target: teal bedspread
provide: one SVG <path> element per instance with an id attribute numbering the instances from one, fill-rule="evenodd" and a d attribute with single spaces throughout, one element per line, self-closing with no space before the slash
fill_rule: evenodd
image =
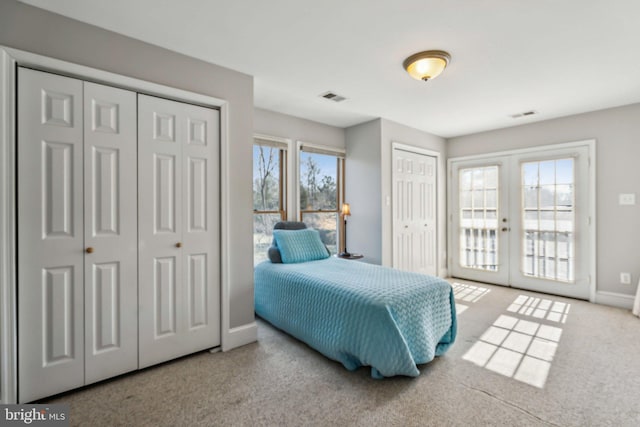
<path id="1" fill-rule="evenodd" d="M 276 264 L 266 261 L 255 267 L 255 311 L 262 318 L 317 350 L 329 358 L 340 362 L 350 371 L 362 366 L 371 366 L 371 377 L 378 378 L 400 375 L 416 376 L 420 374 L 417 365 L 426 363 L 445 353 L 455 339 L 457 329 L 455 305 L 452 288 L 448 282 L 436 277 L 401 271 L 375 265 L 331 257 L 327 259 L 296 264 Z"/>

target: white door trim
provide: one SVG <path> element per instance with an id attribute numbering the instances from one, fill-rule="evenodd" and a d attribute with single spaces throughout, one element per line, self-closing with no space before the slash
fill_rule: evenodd
<path id="1" fill-rule="evenodd" d="M 393 151 L 397 149 L 418 154 L 430 156 L 435 158 L 436 168 L 436 187 L 437 191 L 436 204 L 436 222 L 437 226 L 436 239 L 436 252 L 437 274 L 440 278 L 448 276 L 446 249 L 445 245 L 446 239 L 446 188 L 445 171 L 442 165 L 442 153 L 435 151 L 396 141 L 391 141 L 391 163 L 393 160 Z M 393 221 L 391 227 L 391 242 L 393 242 Z M 391 182 L 393 182 L 393 163 L 391 166 Z M 391 200 L 393 200 L 393 188 L 391 188 Z M 390 257 L 393 259 L 393 252 Z"/>
<path id="2" fill-rule="evenodd" d="M 15 238 L 16 232 L 15 162 L 15 138 L 16 134 L 15 125 L 16 121 L 15 102 L 16 85 L 15 72 L 16 61 L 7 52 L 0 48 L 0 208 L 0 403 L 17 403 L 17 371 L 16 342 L 17 338 L 16 329 L 16 292 L 17 250 Z"/>
<path id="3" fill-rule="evenodd" d="M 448 159 L 448 163 L 471 160 L 476 160 L 486 158 L 490 158 L 498 156 L 519 155 L 544 151 L 584 146 L 589 146 L 593 151 L 591 154 L 595 155 L 595 147 L 596 139 L 589 139 L 563 143 L 542 145 L 518 149 L 507 150 L 471 155 L 466 156 L 452 157 Z"/>
<path id="4" fill-rule="evenodd" d="M 208 107 L 214 107 L 220 109 L 220 124 L 221 246 L 221 341 L 223 350 L 229 350 L 234 347 L 229 345 L 237 341 L 231 338 L 230 319 L 230 289 L 229 278 L 230 260 L 227 254 L 231 252 L 228 228 L 228 222 L 232 215 L 229 200 L 231 196 L 228 174 L 230 169 L 229 148 L 229 105 L 226 100 L 145 81 L 12 48 L 0 46 L 0 148 L 0 293 L 1 297 L 0 308 L 0 403 L 15 403 L 17 398 L 16 321 L 15 311 L 16 297 L 16 257 L 15 178 L 15 96 L 16 90 L 15 67 L 19 65 L 79 78 L 85 80 Z M 251 323 L 252 329 L 255 332 L 255 323 Z M 256 341 L 253 333 L 253 339 L 244 343 Z"/>
<path id="5" fill-rule="evenodd" d="M 494 152 L 468 156 L 452 157 L 447 160 L 447 175 L 451 183 L 454 162 L 485 159 L 499 156 L 518 155 L 522 155 L 560 149 L 580 147 L 588 147 L 589 179 L 588 185 L 590 193 L 588 210 L 589 222 L 589 227 L 588 231 L 590 243 L 588 251 L 589 275 L 590 280 L 589 299 L 590 302 L 596 302 L 596 291 L 597 287 L 596 280 L 596 249 L 597 245 L 596 220 L 596 139 L 591 139 L 571 142 L 530 147 L 526 148 Z M 451 226 L 454 215 L 451 196 L 447 202 L 448 216 L 448 224 Z M 450 248 L 455 237 L 450 226 L 448 236 L 448 243 Z M 453 262 L 453 254 L 448 255 L 448 266 Z M 448 190 L 451 191 L 450 183 Z"/>

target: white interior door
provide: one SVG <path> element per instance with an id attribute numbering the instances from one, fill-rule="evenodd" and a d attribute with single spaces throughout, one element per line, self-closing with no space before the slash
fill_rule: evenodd
<path id="1" fill-rule="evenodd" d="M 426 274 L 437 275 L 436 255 L 437 247 L 436 198 L 436 158 L 431 156 L 395 148 L 392 155 L 393 169 L 393 262 L 394 268 Z"/>
<path id="2" fill-rule="evenodd" d="M 84 268 L 85 284 L 85 380 L 87 384 L 136 369 L 138 365 L 137 324 L 137 283 L 137 144 L 136 93 L 93 83 L 84 82 L 84 181 L 85 189 L 84 208 L 85 264 Z"/>
<path id="3" fill-rule="evenodd" d="M 19 402 L 26 402 L 84 385 L 84 367 L 83 218 L 83 126 L 82 81 L 27 69 L 19 68 L 18 75 L 18 335 Z"/>
<path id="4" fill-rule="evenodd" d="M 590 299 L 591 284 L 590 254 L 593 246 L 590 213 L 591 204 L 589 147 L 585 144 L 541 150 L 519 152 L 500 157 L 477 160 L 454 161 L 451 168 L 452 198 L 452 230 L 450 267 L 453 276 L 490 283 L 506 285 L 547 293 L 585 299 Z"/>
<path id="5" fill-rule="evenodd" d="M 143 367 L 220 344 L 219 314 L 219 174 L 218 170 L 219 134 L 219 113 L 215 110 L 138 94 L 139 118 L 139 200 L 139 299 L 139 366 Z"/>
<path id="6" fill-rule="evenodd" d="M 220 211 L 219 154 L 220 144 L 219 111 L 211 109 L 187 104 L 180 104 L 186 132 L 182 153 L 184 177 L 182 190 L 185 195 L 183 206 L 183 249 L 184 269 L 183 286 L 186 292 L 186 300 L 183 308 L 184 312 L 185 331 L 183 335 L 183 350 L 188 353 L 220 345 Z"/>

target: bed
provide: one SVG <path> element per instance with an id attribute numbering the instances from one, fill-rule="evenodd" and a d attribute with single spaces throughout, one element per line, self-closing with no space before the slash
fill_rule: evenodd
<path id="1" fill-rule="evenodd" d="M 414 377 L 420 374 L 417 365 L 424 364 L 445 353 L 455 340 L 457 323 L 452 287 L 448 282 L 436 277 L 401 271 L 357 261 L 346 260 L 328 255 L 315 230 L 274 230 L 274 247 L 278 249 L 282 262 L 272 256 L 275 251 L 270 249 L 270 261 L 265 261 L 255 267 L 255 311 L 261 318 L 307 344 L 329 358 L 340 362 L 350 371 L 363 366 L 371 366 L 371 377 L 379 378 L 401 375 Z M 293 246 L 293 251 L 303 255 L 292 258 L 290 253 Z M 289 224 L 284 223 L 284 227 L 297 227 L 301 223 Z M 302 233 L 313 237 L 299 238 Z"/>

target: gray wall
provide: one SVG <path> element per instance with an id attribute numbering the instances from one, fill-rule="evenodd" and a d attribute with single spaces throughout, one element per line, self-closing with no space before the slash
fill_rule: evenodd
<path id="1" fill-rule="evenodd" d="M 391 205 L 386 205 L 386 197 L 392 198 L 392 143 L 395 142 L 433 151 L 441 154 L 438 166 L 438 244 L 439 260 L 438 264 L 439 274 L 445 274 L 446 264 L 446 224 L 445 220 L 446 210 L 446 187 L 444 178 L 446 167 L 447 145 L 444 138 L 422 131 L 389 120 L 381 119 L 381 138 L 382 204 L 382 265 L 393 266 L 393 255 L 392 250 L 393 246 L 392 235 L 393 222 Z"/>
<path id="2" fill-rule="evenodd" d="M 438 181 L 438 216 L 439 264 L 440 274 L 445 274 L 446 264 L 446 247 L 445 210 L 446 204 L 444 174 L 446 163 L 446 139 L 384 119 L 377 119 L 370 122 L 352 127 L 347 129 L 347 169 L 346 198 L 353 204 L 348 233 L 348 249 L 366 254 L 368 261 L 388 266 L 393 266 L 393 250 L 392 232 L 393 224 L 391 203 L 386 202 L 392 200 L 392 146 L 394 142 L 441 153 L 439 168 L 442 175 Z"/>
<path id="3" fill-rule="evenodd" d="M 640 205 L 622 207 L 618 203 L 618 194 L 623 193 L 634 193 L 640 202 L 640 104 L 626 106 L 515 127 L 454 138 L 448 141 L 448 157 L 455 157 L 558 143 L 596 139 L 596 191 L 597 203 L 596 216 L 597 238 L 597 291 L 602 291 L 630 295 L 634 294 L 640 275 Z M 632 285 L 619 284 L 619 272 L 632 272 Z"/>
<path id="4" fill-rule="evenodd" d="M 255 133 L 264 135 L 291 139 L 293 142 L 300 141 L 338 148 L 345 148 L 345 133 L 344 129 L 296 117 L 272 111 L 256 108 L 254 112 L 254 129 Z"/>
<path id="5" fill-rule="evenodd" d="M 230 167 L 229 184 L 231 193 L 229 226 L 233 243 L 229 253 L 230 311 L 230 327 L 236 327 L 254 322 L 253 299 L 251 184 L 252 171 L 251 154 L 253 126 L 253 77 L 182 55 L 136 40 L 11 0 L 1 0 L 0 5 L 0 44 L 66 61 L 116 73 L 135 78 L 223 99 L 229 102 L 229 117 L 228 126 L 230 141 L 228 154 Z"/>
<path id="6" fill-rule="evenodd" d="M 377 119 L 366 123 L 351 127 L 346 130 L 346 137 L 347 143 L 346 162 L 345 201 L 350 203 L 352 215 L 348 218 L 347 233 L 347 249 L 352 252 L 361 253 L 365 256 L 362 261 L 378 264 L 382 264 L 382 228 L 380 207 L 382 203 L 381 188 L 382 181 L 381 174 L 381 121 Z"/>

